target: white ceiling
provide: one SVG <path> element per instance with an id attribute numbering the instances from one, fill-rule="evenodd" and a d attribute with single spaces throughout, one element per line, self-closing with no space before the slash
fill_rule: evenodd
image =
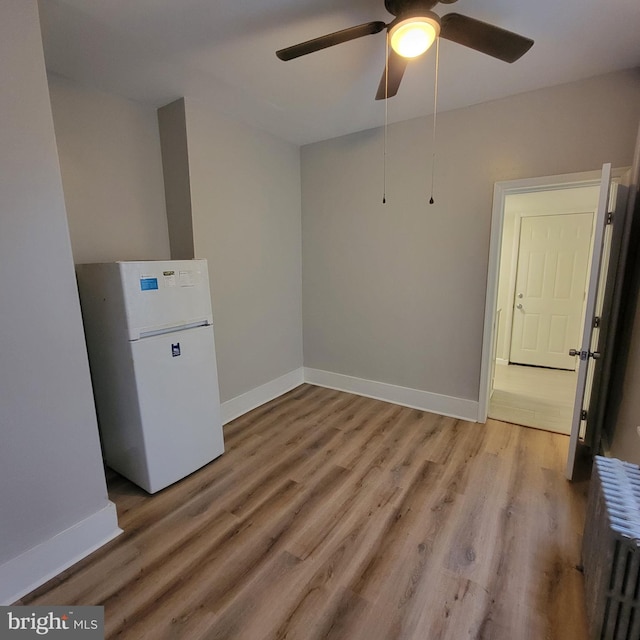
<path id="1" fill-rule="evenodd" d="M 391 21 L 382 0 L 40 0 L 40 10 L 47 68 L 81 83 L 158 107 L 184 95 L 209 103 L 217 109 L 295 143 L 303 144 L 381 125 L 385 116 L 384 101 L 373 100 L 384 66 L 385 32 L 346 43 L 286 63 L 276 59 L 275 50 L 331 32 L 373 20 Z M 536 44 L 522 59 L 510 65 L 443 39 L 440 49 L 439 110 L 447 110 L 612 71 L 640 66 L 640 0 L 460 0 L 452 5 L 437 5 L 434 10 L 441 15 L 455 11 L 533 38 Z M 410 63 L 397 96 L 388 101 L 388 119 L 393 122 L 432 113 L 434 62 L 433 49 L 420 59 Z"/>

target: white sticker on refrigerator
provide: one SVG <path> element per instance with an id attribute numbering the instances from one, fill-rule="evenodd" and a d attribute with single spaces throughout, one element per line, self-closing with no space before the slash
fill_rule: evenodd
<path id="1" fill-rule="evenodd" d="M 200 284 L 201 277 L 201 273 L 198 271 L 187 270 L 183 271 L 179 271 L 179 283 L 181 287 L 190 287 L 195 286 Z"/>
<path id="2" fill-rule="evenodd" d="M 164 283 L 165 287 L 176 287 L 176 280 L 175 271 L 171 270 L 169 271 L 163 271 L 163 275 Z"/>

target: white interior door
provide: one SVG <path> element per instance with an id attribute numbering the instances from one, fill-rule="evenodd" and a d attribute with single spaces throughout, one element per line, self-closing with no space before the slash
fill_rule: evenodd
<path id="1" fill-rule="evenodd" d="M 596 304 L 598 297 L 605 231 L 607 220 L 609 197 L 611 186 L 611 164 L 604 164 L 602 170 L 602 175 L 598 205 L 594 221 L 594 231 L 593 254 L 586 298 L 583 330 L 580 344 L 574 347 L 578 373 L 577 385 L 566 470 L 566 477 L 572 481 L 576 473 L 577 454 L 579 443 L 581 426 L 585 400 L 585 393 L 589 369 L 593 362 L 592 342 Z"/>
<path id="2" fill-rule="evenodd" d="M 521 364 L 575 370 L 575 358 L 568 355 L 569 349 L 576 344 L 580 336 L 593 223 L 593 212 L 572 214 L 531 216 L 522 217 L 514 303 L 510 362 Z"/>

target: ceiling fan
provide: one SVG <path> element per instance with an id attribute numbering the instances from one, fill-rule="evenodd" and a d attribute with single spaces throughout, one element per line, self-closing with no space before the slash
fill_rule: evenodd
<path id="1" fill-rule="evenodd" d="M 439 3 L 452 4 L 458 0 L 384 0 L 385 8 L 396 18 L 388 24 L 381 21 L 374 21 L 345 29 L 279 50 L 275 54 L 281 60 L 286 61 L 355 39 L 387 30 L 390 44 L 389 56 L 376 95 L 376 100 L 395 96 L 409 60 L 422 54 L 430 47 L 438 36 L 510 63 L 516 61 L 530 49 L 534 41 L 525 37 L 485 22 L 456 13 L 450 13 L 440 17 L 430 10 Z"/>

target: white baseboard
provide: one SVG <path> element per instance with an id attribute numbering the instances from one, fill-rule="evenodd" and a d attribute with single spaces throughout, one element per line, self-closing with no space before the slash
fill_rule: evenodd
<path id="1" fill-rule="evenodd" d="M 304 382 L 368 397 L 396 404 L 465 420 L 476 422 L 478 417 L 479 403 L 475 401 L 448 396 L 354 377 L 305 367 L 304 372 Z"/>
<path id="2" fill-rule="evenodd" d="M 364 396 L 443 415 L 476 422 L 478 417 L 479 402 L 464 399 L 363 379 L 316 369 L 304 367 L 292 371 L 278 378 L 223 403 L 221 407 L 222 423 L 226 424 L 240 416 L 306 382 L 307 383 Z"/>
<path id="3" fill-rule="evenodd" d="M 0 566 L 0 605 L 9 605 L 15 602 L 122 533 L 118 526 L 115 505 L 110 502 L 104 508 L 24 553 Z"/>
<path id="4" fill-rule="evenodd" d="M 274 399 L 283 394 L 304 383 L 304 375 L 303 368 L 301 367 L 232 399 L 222 403 L 221 407 L 222 423 L 225 424 L 267 402 Z"/>

